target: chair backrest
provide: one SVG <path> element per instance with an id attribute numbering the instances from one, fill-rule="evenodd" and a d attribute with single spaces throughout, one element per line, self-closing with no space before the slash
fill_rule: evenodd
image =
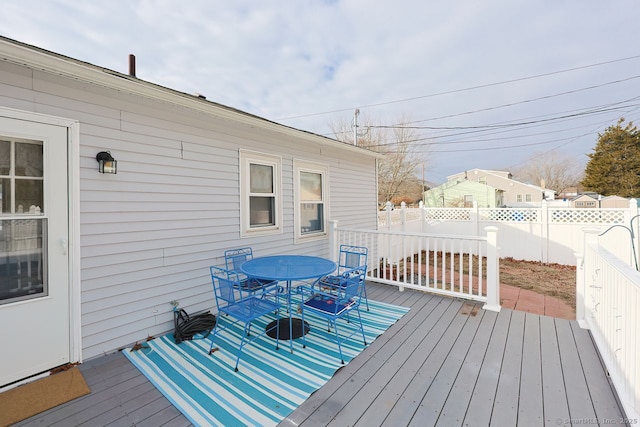
<path id="1" fill-rule="evenodd" d="M 346 283 L 342 290 L 341 298 L 347 301 L 352 300 L 356 297 L 355 301 L 359 302 L 364 290 L 365 280 L 367 267 L 364 265 L 342 273 L 346 279 Z"/>
<path id="2" fill-rule="evenodd" d="M 338 267 L 338 273 L 342 273 L 345 271 L 353 269 L 357 267 L 366 266 L 367 262 L 368 248 L 361 246 L 344 245 L 343 243 L 340 248 Z"/>
<path id="3" fill-rule="evenodd" d="M 250 246 L 241 248 L 226 250 L 224 254 L 225 260 L 225 265 L 227 270 L 234 272 L 238 275 L 241 280 L 244 276 L 240 270 L 240 266 L 245 262 L 249 260 L 253 259 L 252 250 Z"/>
<path id="4" fill-rule="evenodd" d="M 237 296 L 239 280 L 236 273 L 220 267 L 211 266 L 210 269 L 215 299 L 218 310 L 224 306 L 234 304 L 237 300 Z"/>

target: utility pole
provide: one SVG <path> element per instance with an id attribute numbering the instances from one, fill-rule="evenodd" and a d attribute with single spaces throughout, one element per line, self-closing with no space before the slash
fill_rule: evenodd
<path id="1" fill-rule="evenodd" d="M 358 124 L 357 122 L 360 111 L 359 109 L 356 109 L 354 113 L 353 132 L 353 144 L 357 146 L 358 130 Z"/>

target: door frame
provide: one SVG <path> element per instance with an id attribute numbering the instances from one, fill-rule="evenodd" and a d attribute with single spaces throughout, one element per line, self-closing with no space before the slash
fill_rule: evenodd
<path id="1" fill-rule="evenodd" d="M 12 119 L 65 127 L 67 128 L 67 139 L 68 153 L 67 164 L 68 222 L 69 242 L 68 246 L 69 298 L 69 331 L 70 343 L 69 354 L 71 363 L 82 362 L 81 307 L 80 260 L 80 196 L 79 173 L 80 169 L 79 160 L 80 122 L 76 120 L 9 108 L 0 106 L 0 116 Z"/>

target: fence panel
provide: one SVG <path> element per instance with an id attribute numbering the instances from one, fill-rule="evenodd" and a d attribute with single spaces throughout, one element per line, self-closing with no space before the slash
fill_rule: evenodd
<path id="1" fill-rule="evenodd" d="M 463 236 L 478 236 L 486 226 L 494 226 L 498 228 L 500 236 L 500 256 L 532 261 L 570 265 L 575 265 L 575 254 L 583 251 L 584 243 L 582 230 L 587 227 L 598 226 L 601 234 L 600 244 L 614 254 L 632 265 L 640 262 L 640 251 L 634 249 L 640 247 L 640 222 L 636 200 L 632 199 L 628 208 L 611 209 L 597 208 L 578 208 L 552 207 L 544 201 L 540 207 L 502 208 L 480 208 L 476 205 L 471 208 L 436 208 L 398 209 L 380 213 L 379 218 L 386 217 L 387 213 L 392 220 L 379 223 L 379 229 L 402 231 L 419 231 L 434 234 L 441 234 Z"/>

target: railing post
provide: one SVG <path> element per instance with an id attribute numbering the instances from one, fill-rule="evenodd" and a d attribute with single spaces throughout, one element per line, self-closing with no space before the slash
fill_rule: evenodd
<path id="1" fill-rule="evenodd" d="M 541 228 L 540 233 L 541 233 L 540 237 L 542 246 L 542 263 L 549 263 L 549 249 L 550 245 L 549 238 L 549 207 L 547 201 L 543 199 L 541 203 L 540 214 L 541 212 L 539 219 Z"/>
<path id="2" fill-rule="evenodd" d="M 338 244 L 338 237 L 337 233 L 338 220 L 329 220 L 329 253 L 331 261 L 338 262 L 338 255 L 339 251 Z"/>
<path id="3" fill-rule="evenodd" d="M 471 213 L 472 212 L 471 216 L 472 226 L 475 233 L 475 235 L 480 235 L 480 229 L 479 225 L 480 223 L 479 206 L 476 200 L 474 200 L 473 202 L 472 209 Z"/>
<path id="4" fill-rule="evenodd" d="M 639 214 L 638 210 L 638 206 L 637 199 L 633 198 L 630 201 L 630 214 L 632 219 L 630 219 L 630 228 L 634 231 L 632 233 L 635 237 L 635 241 L 633 242 L 636 248 L 635 252 L 631 255 L 635 257 L 633 265 L 640 265 L 640 248 L 640 219 L 636 217 L 636 221 L 637 226 L 635 229 L 633 223 L 633 218 Z"/>
<path id="5" fill-rule="evenodd" d="M 577 259 L 576 278 L 576 319 L 581 328 L 588 329 L 588 324 L 586 318 L 587 309 L 586 305 L 589 298 L 589 289 L 586 282 L 586 272 L 590 266 L 589 263 L 594 261 L 588 258 L 585 253 L 575 255 Z M 587 248 L 587 246 L 597 243 L 598 236 L 600 232 L 599 228 L 592 227 L 588 228 L 583 228 L 582 230 L 584 234 L 584 243 L 583 248 Z"/>
<path id="6" fill-rule="evenodd" d="M 424 233 L 426 232 L 426 211 L 425 206 L 423 201 L 420 201 L 419 204 L 421 224 L 421 232 Z"/>
<path id="7" fill-rule="evenodd" d="M 401 230 L 402 232 L 406 232 L 406 204 L 403 200 L 403 202 L 401 202 Z"/>
<path id="8" fill-rule="evenodd" d="M 576 320 L 580 327 L 584 329 L 588 329 L 588 325 L 585 319 L 585 314 L 584 293 L 586 289 L 584 269 L 584 254 L 576 254 L 576 302 Z"/>
<path id="9" fill-rule="evenodd" d="M 388 200 L 385 204 L 386 216 L 386 221 L 387 229 L 390 230 L 391 230 L 392 224 L 391 218 L 392 206 L 393 206 L 391 202 L 389 201 Z"/>
<path id="10" fill-rule="evenodd" d="M 487 289 L 487 302 L 482 308 L 486 310 L 498 312 L 501 310 L 500 300 L 499 277 L 499 265 L 497 241 L 497 234 L 498 228 L 493 226 L 485 227 L 487 235 L 487 281 L 486 285 Z"/>

